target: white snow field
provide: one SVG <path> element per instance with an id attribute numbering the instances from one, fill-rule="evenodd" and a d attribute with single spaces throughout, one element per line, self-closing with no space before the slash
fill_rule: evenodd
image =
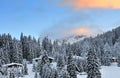
<path id="1" fill-rule="evenodd" d="M 117 63 L 112 63 L 114 64 L 110 64 L 112 65 L 108 67 L 109 66 L 102 66 L 101 72 L 102 74 L 102 78 L 120 78 L 120 67 L 117 67 Z"/>
<path id="2" fill-rule="evenodd" d="M 102 66 L 100 72 L 101 70 L 102 76 L 102 78 L 120 78 L 120 67 L 117 67 L 117 63 L 113 63 L 113 64 L 110 65 L 112 66 Z M 34 74 L 36 73 L 32 72 L 32 64 L 28 64 L 28 71 L 29 75 L 24 76 L 23 78 L 34 78 Z M 79 75 L 78 73 L 77 78 L 86 78 L 88 76 L 86 75 Z"/>

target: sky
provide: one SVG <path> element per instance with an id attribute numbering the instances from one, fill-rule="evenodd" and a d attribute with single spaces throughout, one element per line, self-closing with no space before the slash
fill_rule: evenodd
<path id="1" fill-rule="evenodd" d="M 22 32 L 26 35 L 31 35 L 37 38 L 39 37 L 48 36 L 52 38 L 62 38 L 67 36 L 76 35 L 83 35 L 94 36 L 98 34 L 100 34 L 109 30 L 111 30 L 119 26 L 120 26 L 120 4 L 119 6 L 120 0 L 0 0 L 0 34 L 5 33 L 9 33 L 13 36 L 17 38 L 19 38 L 21 32 Z"/>

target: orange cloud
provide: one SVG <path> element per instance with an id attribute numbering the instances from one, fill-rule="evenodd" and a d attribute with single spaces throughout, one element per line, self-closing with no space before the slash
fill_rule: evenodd
<path id="1" fill-rule="evenodd" d="M 120 1 L 120 0 L 62 0 L 60 3 L 61 6 L 66 6 L 64 5 L 72 6 L 75 8 L 73 9 L 77 9 L 88 8 L 97 8 L 110 9 L 120 9 L 120 3 L 119 5 Z"/>
<path id="2" fill-rule="evenodd" d="M 81 27 L 79 28 L 74 29 L 73 28 L 72 33 L 78 35 L 82 34 L 87 35 L 92 35 L 91 32 L 92 34 L 92 30 L 89 28 L 85 27 Z"/>

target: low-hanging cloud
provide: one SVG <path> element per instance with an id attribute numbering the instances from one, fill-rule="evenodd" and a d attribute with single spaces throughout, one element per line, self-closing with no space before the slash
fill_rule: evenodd
<path id="1" fill-rule="evenodd" d="M 120 3 L 119 5 L 120 1 L 120 0 L 61 0 L 59 4 L 61 6 L 71 6 L 75 8 L 73 9 L 77 9 L 88 8 L 96 8 L 109 9 L 120 9 Z"/>
<path id="2" fill-rule="evenodd" d="M 76 28 L 73 28 L 75 29 L 71 30 L 72 33 L 77 35 L 81 34 L 86 35 L 91 35 L 92 30 L 90 28 L 86 27 L 80 27 Z"/>
<path id="3" fill-rule="evenodd" d="M 58 38 L 62 38 L 67 37 L 73 35 L 80 35 L 93 36 L 97 35 L 98 33 L 102 33 L 102 29 L 101 31 L 97 26 L 97 28 L 93 26 L 55 26 L 57 27 L 54 26 L 52 27 L 45 31 L 47 32 L 44 32 L 44 36 L 48 36 L 52 38 L 56 38 L 54 39 Z M 51 30 L 53 31 L 50 31 Z"/>

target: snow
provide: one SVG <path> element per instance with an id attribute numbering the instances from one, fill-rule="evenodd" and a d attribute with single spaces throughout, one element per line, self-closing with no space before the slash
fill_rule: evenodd
<path id="1" fill-rule="evenodd" d="M 3 65 L 3 67 L 15 65 L 20 66 L 24 66 L 22 64 L 16 63 L 9 63 L 11 64 L 7 64 Z"/>
<path id="2" fill-rule="evenodd" d="M 86 58 L 86 57 L 74 56 L 73 57 L 74 59 L 78 59 L 85 60 Z"/>
<path id="3" fill-rule="evenodd" d="M 70 35 L 72 36 L 65 37 L 61 39 L 58 39 L 59 44 L 60 46 L 62 42 L 65 41 L 67 43 L 71 43 L 71 44 L 84 40 L 86 38 L 88 38 L 88 36 L 84 35 Z"/>
<path id="4" fill-rule="evenodd" d="M 32 64 L 28 64 L 28 75 L 26 75 L 22 78 L 34 78 L 35 73 L 32 71 L 33 64 L 32 66 Z"/>
<path id="5" fill-rule="evenodd" d="M 56 62 L 52 62 L 51 65 L 52 68 L 57 69 L 57 63 Z"/>
<path id="6" fill-rule="evenodd" d="M 42 57 L 37 58 L 33 59 L 34 60 L 41 60 Z"/>
<path id="7" fill-rule="evenodd" d="M 77 78 L 87 78 L 87 75 L 79 75 L 78 73 Z"/>
<path id="8" fill-rule="evenodd" d="M 110 66 L 102 66 L 102 69 L 100 70 L 102 73 L 102 78 L 120 78 L 120 67 L 117 67 L 117 63 L 114 63 Z"/>
<path id="9" fill-rule="evenodd" d="M 117 63 L 112 63 L 111 66 L 102 66 L 100 70 L 102 75 L 102 78 L 120 78 L 120 67 L 117 67 Z M 34 74 L 36 73 L 32 72 L 32 64 L 28 64 L 28 71 L 29 75 L 24 76 L 23 78 L 34 78 Z M 83 75 L 79 74 L 78 73 L 77 78 L 85 78 L 88 76 L 85 74 L 81 74 Z M 58 63 L 53 62 L 52 65 L 55 69 L 56 68 L 56 64 Z"/>
<path id="10" fill-rule="evenodd" d="M 111 66 L 104 66 L 100 67 L 103 69 L 100 70 L 102 75 L 102 78 L 120 78 L 120 67 L 117 67 L 117 63 L 112 63 Z M 86 78 L 88 76 L 86 75 L 78 75 L 77 78 Z"/>
<path id="11" fill-rule="evenodd" d="M 116 57 L 112 57 L 112 59 L 118 59 Z"/>
<path id="12" fill-rule="evenodd" d="M 79 36 L 81 35 L 76 36 L 74 35 L 72 36 L 66 37 L 64 40 L 66 39 L 67 43 L 71 43 L 72 44 L 76 42 L 82 41 L 84 39 L 88 37 L 84 35 Z"/>
<path id="13" fill-rule="evenodd" d="M 53 60 L 54 58 L 49 56 L 48 58 Z"/>
<path id="14" fill-rule="evenodd" d="M 34 58 L 33 61 L 37 60 L 41 60 L 43 56 L 38 57 L 40 58 Z M 55 58 L 48 56 L 48 58 L 53 60 Z"/>

